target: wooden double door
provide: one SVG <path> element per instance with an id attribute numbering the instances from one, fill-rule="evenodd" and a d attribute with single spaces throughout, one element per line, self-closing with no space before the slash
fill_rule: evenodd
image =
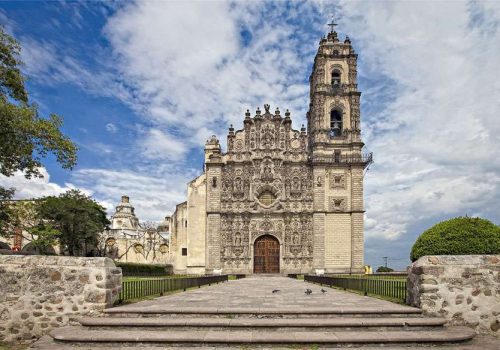
<path id="1" fill-rule="evenodd" d="M 279 241 L 274 237 L 269 235 L 265 235 L 258 238 L 257 239 L 254 244 L 254 273 L 279 273 L 280 263 L 280 248 Z"/>

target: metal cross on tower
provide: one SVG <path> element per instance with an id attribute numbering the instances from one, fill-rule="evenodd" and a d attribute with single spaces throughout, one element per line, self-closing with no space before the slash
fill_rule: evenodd
<path id="1" fill-rule="evenodd" d="M 335 25 L 336 26 L 339 24 L 335 23 L 333 15 L 332 18 L 331 23 L 327 23 L 329 24 L 327 25 L 331 27 L 331 31 L 329 32 L 334 32 Z"/>

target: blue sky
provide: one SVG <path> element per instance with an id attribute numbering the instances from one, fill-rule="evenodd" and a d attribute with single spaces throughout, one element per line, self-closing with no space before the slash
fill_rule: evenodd
<path id="1" fill-rule="evenodd" d="M 319 39 L 327 30 L 326 24 L 334 13 L 339 20 L 338 30 L 341 36 L 349 35 L 359 56 L 359 86 L 362 93 L 362 128 L 367 151 L 374 151 L 375 161 L 365 177 L 366 221 L 366 261 L 375 266 L 382 265 L 382 257 L 388 256 L 390 265 L 401 268 L 407 265 L 410 246 L 421 231 L 440 220 L 459 215 L 479 215 L 500 224 L 500 198 L 500 124 L 498 115 L 500 110 L 500 2 L 451 1 L 443 2 L 350 1 L 242 2 L 0 2 L 0 22 L 21 42 L 31 100 L 39 104 L 43 115 L 54 113 L 64 116 L 64 130 L 80 147 L 78 166 L 72 172 L 63 170 L 50 158 L 45 162 L 45 178 L 27 181 L 19 174 L 11 178 L 0 178 L 0 185 L 17 187 L 19 199 L 58 193 L 74 187 L 81 188 L 112 210 L 122 194 L 128 194 L 142 220 L 159 220 L 185 198 L 185 183 L 202 171 L 204 141 L 213 134 L 224 140 L 229 124 L 240 126 L 247 108 L 251 110 L 266 103 L 290 110 L 296 129 L 304 122 L 308 103 L 308 79 Z"/>

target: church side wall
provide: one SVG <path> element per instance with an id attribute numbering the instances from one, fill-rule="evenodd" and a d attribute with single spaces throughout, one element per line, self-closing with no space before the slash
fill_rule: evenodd
<path id="1" fill-rule="evenodd" d="M 359 175 L 356 169 L 352 169 L 345 167 L 328 167 L 325 174 L 324 201 L 324 207 L 326 212 L 324 228 L 325 232 L 324 267 L 326 271 L 330 273 L 344 272 L 352 272 L 362 268 L 363 258 L 363 221 L 362 213 L 353 213 L 353 210 L 359 209 L 359 200 L 358 196 L 359 192 Z M 356 193 L 356 198 L 353 197 L 353 193 Z"/>
<path id="2" fill-rule="evenodd" d="M 182 203 L 176 207 L 176 211 L 172 217 L 173 230 L 175 242 L 174 242 L 173 246 L 174 273 L 181 274 L 186 273 L 187 261 L 187 256 L 182 256 L 182 248 L 187 248 L 187 230 L 186 226 L 187 214 L 187 203 Z"/>
<path id="3" fill-rule="evenodd" d="M 351 263 L 351 214 L 347 213 L 330 213 L 326 215 L 325 224 L 325 264 L 326 272 L 349 272 Z"/>
<path id="4" fill-rule="evenodd" d="M 187 274 L 205 274 L 205 267 L 206 259 L 205 255 L 206 247 L 205 237 L 206 227 L 206 176 L 203 174 L 189 184 L 188 189 L 187 212 L 187 219 L 188 223 L 187 228 Z"/>
<path id="5" fill-rule="evenodd" d="M 207 209 L 206 224 L 206 244 L 207 248 L 206 267 L 208 273 L 221 268 L 220 253 L 220 246 L 221 214 L 220 216 L 221 205 L 220 196 L 222 165 L 221 163 L 210 164 L 210 162 L 206 164 L 206 174 L 207 178 L 206 185 L 206 205 Z"/>
<path id="6" fill-rule="evenodd" d="M 353 167 L 351 172 L 352 174 L 352 212 L 352 267 L 362 272 L 364 264 L 364 214 L 363 191 L 363 173 L 364 169 L 360 167 Z"/>

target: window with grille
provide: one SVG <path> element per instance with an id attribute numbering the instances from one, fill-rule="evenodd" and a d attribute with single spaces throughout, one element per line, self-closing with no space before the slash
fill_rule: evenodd
<path id="1" fill-rule="evenodd" d="M 274 203 L 276 199 L 276 197 L 272 192 L 268 191 L 265 191 L 261 193 L 258 199 L 259 199 L 259 202 L 266 206 L 268 206 Z"/>

